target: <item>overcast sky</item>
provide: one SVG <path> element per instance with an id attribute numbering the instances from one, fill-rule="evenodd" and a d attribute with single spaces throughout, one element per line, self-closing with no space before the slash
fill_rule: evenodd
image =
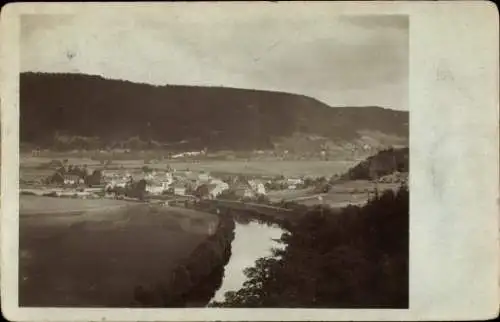
<path id="1" fill-rule="evenodd" d="M 408 110 L 408 18 L 404 16 L 336 16 L 330 12 L 306 11 L 291 15 L 277 7 L 243 12 L 237 10 L 229 13 L 215 6 L 202 11 L 173 9 L 165 10 L 146 10 L 132 14 L 128 12 L 119 15 L 110 11 L 73 15 L 26 15 L 21 18 L 21 67 L 23 71 L 64 72 L 76 72 L 101 75 L 110 78 L 157 84 L 212 85 L 282 91 L 309 95 L 333 106 L 352 105 L 374 105 L 403 110 Z"/>

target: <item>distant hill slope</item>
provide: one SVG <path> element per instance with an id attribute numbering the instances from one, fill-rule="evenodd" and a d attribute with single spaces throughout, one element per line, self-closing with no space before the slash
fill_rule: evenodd
<path id="1" fill-rule="evenodd" d="M 349 142 L 365 137 L 377 141 L 379 135 L 389 142 L 406 142 L 408 138 L 408 113 L 375 107 L 331 107 L 313 98 L 301 95 L 257 90 L 215 87 L 171 86 L 158 86 L 106 79 L 99 76 L 71 74 L 22 73 L 20 79 L 21 142 L 48 144 L 56 133 L 88 137 L 99 136 L 105 143 L 137 136 L 144 140 L 154 140 L 166 143 L 185 142 L 185 147 L 196 148 L 243 150 L 274 148 L 275 144 L 300 133 L 304 137 L 318 136 L 331 142 Z M 373 139 L 370 133 L 376 133 Z"/>
<path id="2" fill-rule="evenodd" d="M 400 172 L 409 172 L 409 148 L 401 148 L 399 149 L 389 149 L 381 151 L 375 155 L 374 155 L 359 163 L 342 176 L 343 179 L 357 180 L 376 179 L 389 175 L 397 171 Z"/>

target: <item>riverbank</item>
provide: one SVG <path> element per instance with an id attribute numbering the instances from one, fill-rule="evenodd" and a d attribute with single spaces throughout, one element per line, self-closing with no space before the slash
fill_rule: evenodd
<path id="1" fill-rule="evenodd" d="M 278 250 L 271 256 L 258 259 L 254 265 L 246 269 L 246 281 L 242 288 L 236 291 L 226 293 L 224 300 L 212 303 L 210 307 L 252 308 L 256 307 L 281 308 L 407 308 L 409 304 L 409 191 L 403 187 L 396 193 L 390 190 L 371 200 L 363 207 L 349 206 L 334 214 L 328 209 L 313 209 L 300 219 L 298 223 L 289 227 L 280 240 L 286 248 L 282 250 Z"/>
<path id="2" fill-rule="evenodd" d="M 173 270 L 168 281 L 151 285 L 138 285 L 134 290 L 134 300 L 131 307 L 205 307 L 213 297 L 215 293 L 220 286 L 224 275 L 224 268 L 231 256 L 231 243 L 234 238 L 234 230 L 235 226 L 234 221 L 229 213 L 219 215 L 219 223 L 213 235 L 206 239 L 196 247 L 189 257 L 187 258 Z"/>
<path id="3" fill-rule="evenodd" d="M 231 246 L 232 255 L 224 270 L 224 277 L 221 285 L 211 300 L 209 304 L 224 300 L 225 293 L 237 291 L 244 286 L 247 279 L 246 274 L 247 270 L 254 266 L 257 260 L 264 257 L 272 256 L 275 249 L 283 250 L 283 245 L 279 243 L 282 234 L 286 232 L 280 225 L 253 219 L 245 214 L 239 216 L 233 215 L 235 222 L 235 236 Z"/>

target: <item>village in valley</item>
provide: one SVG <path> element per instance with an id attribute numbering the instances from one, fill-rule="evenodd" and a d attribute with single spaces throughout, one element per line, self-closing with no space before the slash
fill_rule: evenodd
<path id="1" fill-rule="evenodd" d="M 75 165 L 66 160 L 53 160 L 44 167 L 51 169 L 53 173 L 45 177 L 34 180 L 21 180 L 21 194 L 33 194 L 45 196 L 65 196 L 87 198 L 98 198 L 102 197 L 120 199 L 126 198 L 137 199 L 143 199 L 149 196 L 197 196 L 201 198 L 215 198 L 231 188 L 237 196 L 250 198 L 267 194 L 263 181 L 255 180 L 247 180 L 243 182 L 236 176 L 231 176 L 223 180 L 203 171 L 177 170 L 168 165 L 162 168 L 151 168 L 146 165 L 137 169 L 114 168 L 109 170 L 109 165 L 88 167 L 87 164 Z M 291 178 L 290 182 L 298 182 Z"/>
<path id="2" fill-rule="evenodd" d="M 215 199 L 222 196 L 235 200 L 257 200 L 266 197 L 267 191 L 277 186 L 284 189 L 295 190 L 304 187 L 305 180 L 299 177 L 257 178 L 241 175 L 226 175 L 217 177 L 210 173 L 203 171 L 192 171 L 188 169 L 178 170 L 168 165 L 152 168 L 146 165 L 138 169 L 109 169 L 107 165 L 100 167 L 91 168 L 85 164 L 81 165 L 73 165 L 66 160 L 51 160 L 47 168 L 53 169 L 53 173 L 45 177 L 29 181 L 21 180 L 21 194 L 58 197 L 67 197 L 87 199 L 106 198 L 132 200 L 144 200 L 148 199 L 165 201 L 188 197 L 194 197 L 202 199 Z"/>
<path id="3" fill-rule="evenodd" d="M 366 180 L 346 180 L 339 171 L 328 176 L 318 175 L 249 174 L 235 172 L 207 171 L 197 168 L 197 164 L 211 162 L 203 159 L 204 151 L 197 154 L 185 153 L 175 155 L 169 160 L 156 161 L 146 160 L 136 160 L 132 166 L 108 156 L 96 163 L 94 157 L 88 160 L 75 158 L 53 159 L 40 157 L 40 151 L 36 149 L 28 159 L 36 160 L 36 166 L 21 167 L 20 194 L 25 195 L 32 195 L 50 197 L 88 199 L 108 199 L 158 203 L 165 206 L 178 205 L 186 205 L 191 202 L 202 200 L 228 200 L 251 203 L 282 205 L 291 202 L 307 205 L 323 204 L 324 206 L 339 207 L 364 203 L 379 190 L 394 189 L 407 180 L 404 172 L 394 171 L 394 166 L 389 165 L 391 169 L 386 176 L 375 175 L 370 178 L 352 178 Z M 251 160 L 232 162 L 252 164 Z M 34 173 L 25 177 L 22 172 Z M 178 161 L 179 156 L 183 158 L 184 164 Z M 190 162 L 195 169 L 189 169 Z M 331 162 L 321 160 L 327 164 Z M 386 168 L 388 163 L 384 161 Z"/>

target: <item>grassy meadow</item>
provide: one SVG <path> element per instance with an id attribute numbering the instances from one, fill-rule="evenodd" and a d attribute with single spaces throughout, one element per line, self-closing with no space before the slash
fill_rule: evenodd
<path id="1" fill-rule="evenodd" d="M 357 163 L 356 161 L 298 161 L 276 160 L 269 161 L 257 160 L 205 160 L 194 162 L 170 160 L 146 165 L 150 168 L 165 169 L 168 164 L 176 170 L 183 170 L 204 171 L 216 174 L 240 174 L 260 176 L 269 176 L 282 175 L 288 177 L 302 176 L 319 177 L 324 176 L 329 177 L 333 175 L 343 173 Z M 51 160 L 56 159 L 60 160 L 67 159 L 70 164 L 77 165 L 87 165 L 90 169 L 103 167 L 99 161 L 93 160 L 89 158 L 79 158 L 71 157 L 71 155 L 54 157 L 35 157 L 24 155 L 20 161 L 20 173 L 21 179 L 28 180 L 36 180 L 47 176 L 53 173 L 53 170 L 44 168 Z M 126 169 L 130 170 L 139 169 L 145 165 L 144 160 L 116 160 L 107 168 L 111 169 Z"/>
<path id="2" fill-rule="evenodd" d="M 88 199 L 49 197 L 43 197 L 26 195 L 22 195 L 20 198 L 20 215 L 41 214 L 59 214 L 90 211 L 110 209 L 116 209 L 128 207 L 136 204 L 137 203 L 119 200 L 107 199 Z"/>
<path id="3" fill-rule="evenodd" d="M 188 257 L 195 248 L 212 233 L 211 229 L 219 222 L 216 216 L 187 209 L 157 208 L 144 204 L 138 204 L 110 211 L 105 210 L 83 211 L 76 214 L 70 212 L 82 205 L 67 204 L 65 199 L 54 198 L 54 202 L 46 202 L 46 197 L 29 197 L 21 196 L 21 203 L 33 207 L 38 205 L 48 211 L 46 203 L 52 208 L 67 209 L 67 214 L 51 214 L 29 215 L 21 209 L 20 222 L 19 302 L 23 306 L 77 306 L 95 307 L 129 305 L 132 301 L 134 287 L 140 285 L 153 285 L 168 278 L 172 270 L 181 262 Z"/>

